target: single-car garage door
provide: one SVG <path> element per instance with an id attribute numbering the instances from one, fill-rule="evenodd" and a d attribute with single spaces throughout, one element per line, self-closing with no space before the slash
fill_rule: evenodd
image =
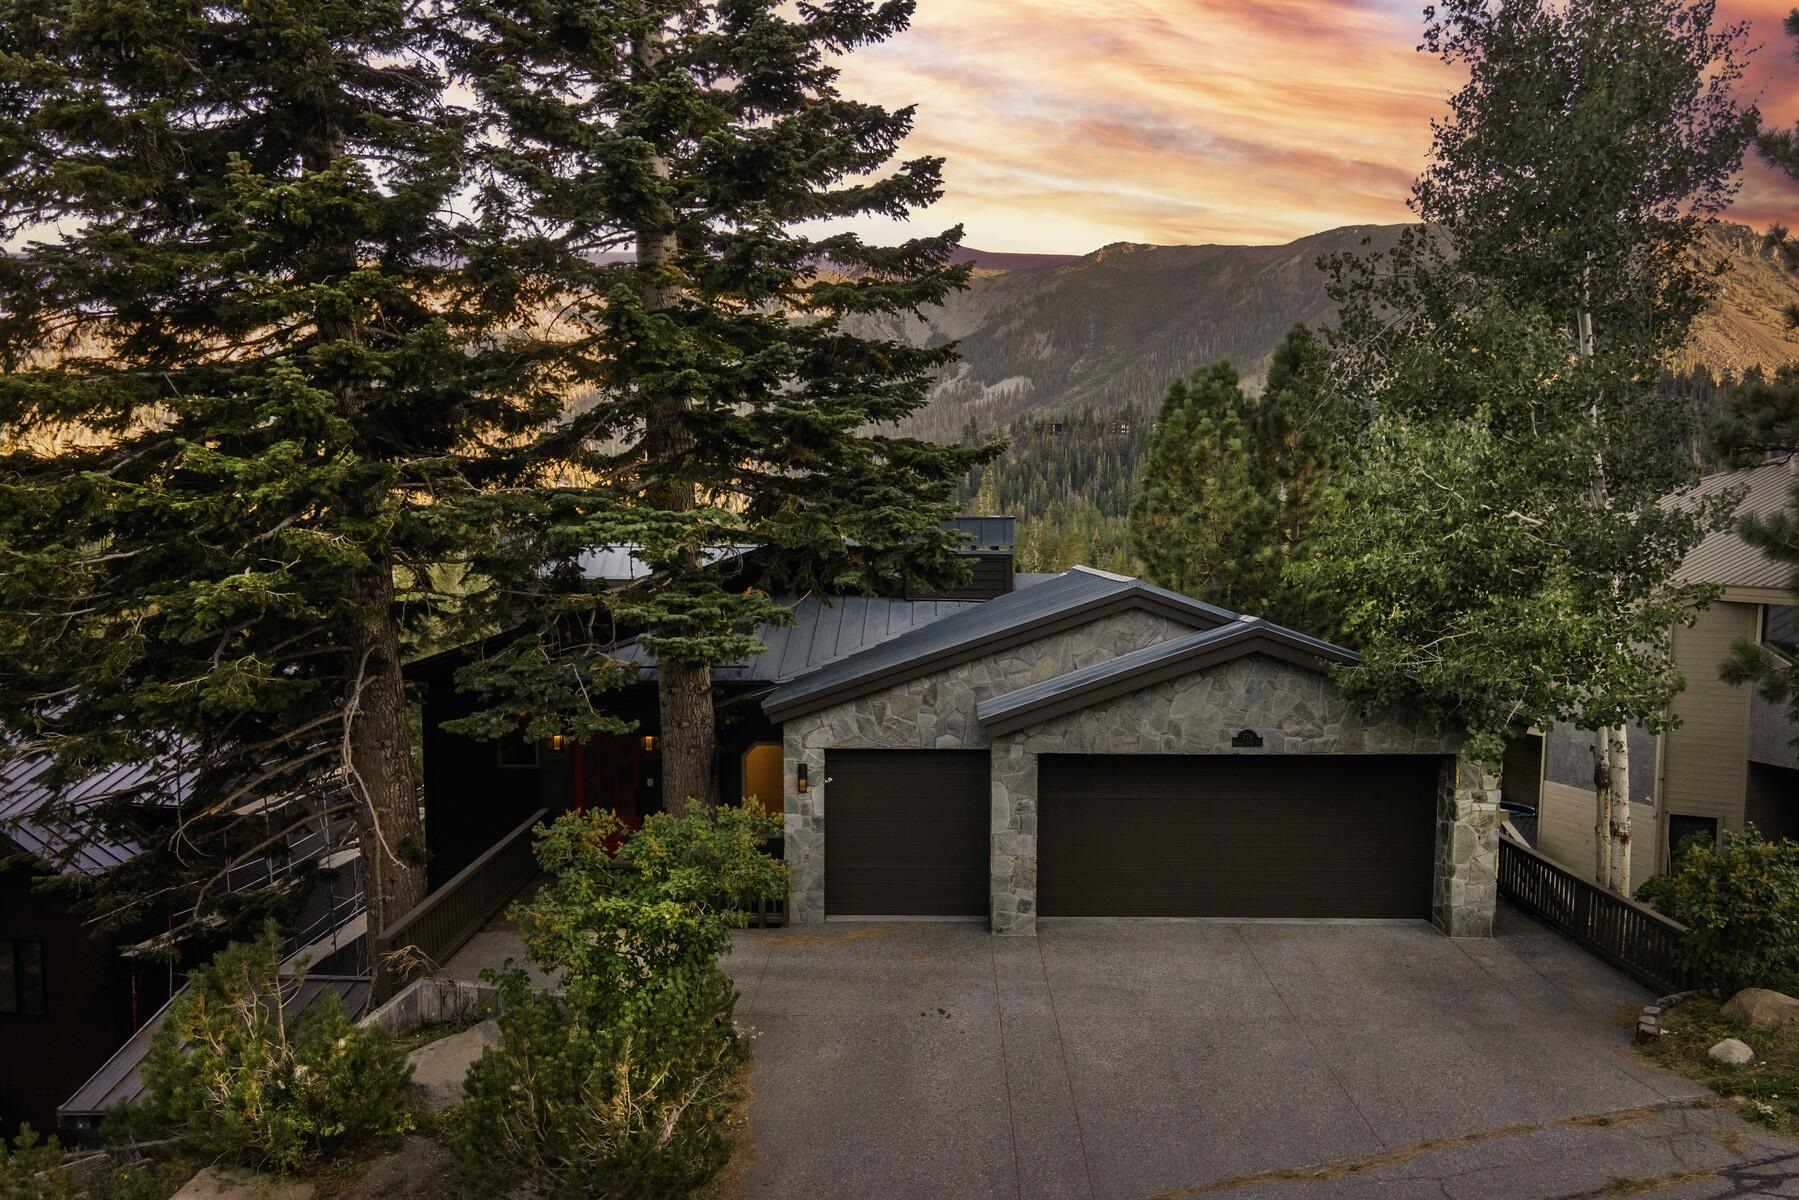
<path id="1" fill-rule="evenodd" d="M 990 755 L 981 751 L 828 751 L 826 756 L 825 829 L 826 911 L 833 915 L 983 916 L 988 912 Z"/>
<path id="2" fill-rule="evenodd" d="M 1421 918 L 1429 917 L 1439 760 L 1427 757 L 1333 756 L 1043 756 L 1039 766 L 1039 912 L 1045 916 L 1143 916 Z"/>

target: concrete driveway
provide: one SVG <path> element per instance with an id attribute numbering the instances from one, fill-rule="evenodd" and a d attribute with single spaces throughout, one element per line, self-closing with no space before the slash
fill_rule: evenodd
<path id="1" fill-rule="evenodd" d="M 1104 1200 L 1189 1196 L 1552 1197 L 1601 1194 L 1626 1179 L 1670 1196 L 1799 1195 L 1799 1149 L 1711 1108 L 1702 1089 L 1651 1067 L 1629 1047 L 1626 1024 L 1648 993 L 1519 913 L 1503 911 L 1496 939 L 1453 942 L 1423 924 L 1317 924 L 1043 920 L 1038 938 L 993 938 L 978 924 L 841 922 L 787 931 L 743 931 L 727 965 L 743 993 L 738 1018 L 756 1031 L 749 1197 L 900 1199 L 1065 1197 Z"/>

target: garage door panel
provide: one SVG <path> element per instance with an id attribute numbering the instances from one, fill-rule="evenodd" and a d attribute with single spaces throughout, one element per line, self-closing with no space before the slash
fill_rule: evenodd
<path id="1" fill-rule="evenodd" d="M 990 757 L 986 751 L 829 751 L 826 757 L 825 830 L 826 909 L 832 915 L 982 916 L 988 910 Z"/>
<path id="2" fill-rule="evenodd" d="M 1163 757 L 1047 756 L 1040 762 L 1039 909 L 1042 915 L 1266 917 L 1421 917 L 1428 916 L 1438 763 L 1432 758 L 1368 756 L 1293 757 L 1225 756 Z"/>

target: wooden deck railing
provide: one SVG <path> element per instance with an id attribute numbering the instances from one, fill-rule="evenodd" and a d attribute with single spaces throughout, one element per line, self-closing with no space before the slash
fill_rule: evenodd
<path id="1" fill-rule="evenodd" d="M 531 830 L 549 817 L 546 809 L 539 809 L 456 875 L 371 939 L 376 1003 L 384 1001 L 406 981 L 393 970 L 390 955 L 410 947 L 430 963 L 441 966 L 490 921 L 538 874 Z"/>
<path id="2" fill-rule="evenodd" d="M 1644 984 L 1666 995 L 1695 986 L 1690 973 L 1679 961 L 1679 946 L 1686 933 L 1685 927 L 1643 905 L 1612 894 L 1579 877 L 1509 836 L 1500 836 L 1498 885 L 1503 895 L 1555 929 Z"/>

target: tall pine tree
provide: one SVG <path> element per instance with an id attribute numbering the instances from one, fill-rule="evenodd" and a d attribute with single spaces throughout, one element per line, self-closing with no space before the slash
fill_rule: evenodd
<path id="1" fill-rule="evenodd" d="M 500 580 L 520 550 L 471 499 L 524 473 L 516 447 L 560 410 L 530 364 L 505 351 L 462 281 L 463 250 L 450 213 L 466 179 L 470 127 L 442 102 L 448 80 L 417 7 L 402 0 L 145 4 L 130 0 L 3 0 L 0 4 L 0 221 L 18 249 L 0 261 L 0 703 L 1 757 L 52 755 L 61 781 L 112 763 L 163 764 L 153 783 L 177 818 L 173 832 L 124 796 L 89 818 L 139 842 L 144 852 L 113 874 L 105 904 L 112 916 L 202 900 L 194 921 L 204 928 L 225 910 L 215 896 L 230 866 L 279 849 L 283 835 L 338 808 L 353 812 L 361 830 L 368 912 L 376 930 L 423 897 L 423 845 L 401 658 L 422 629 L 455 640 L 459 623 L 491 624 L 490 603 L 439 596 L 430 583 L 444 570 Z M 244 812 L 292 793 L 339 798 L 286 810 L 276 829 L 242 822 Z"/>
<path id="2" fill-rule="evenodd" d="M 841 96 L 835 57 L 901 32 L 913 9 L 909 0 L 839 0 L 794 6 L 771 0 L 472 0 L 462 7 L 455 67 L 469 78 L 491 138 L 480 198 L 487 237 L 476 268 L 521 310 L 548 313 L 534 350 L 589 396 L 558 436 L 568 467 L 559 527 L 594 544 L 631 540 L 653 571 L 609 602 L 658 660 L 665 794 L 673 805 L 716 797 L 711 666 L 753 653 L 757 625 L 786 617 L 772 591 L 882 587 L 946 579 L 957 570 L 951 537 L 938 528 L 960 480 L 997 447 L 944 447 L 895 435 L 892 425 L 922 405 L 931 377 L 954 353 L 860 334 L 853 317 L 904 312 L 941 300 L 967 278 L 949 259 L 959 230 L 882 249 L 840 229 L 844 220 L 868 214 L 899 218 L 939 197 L 941 162 L 927 157 L 888 166 L 913 117 Z M 761 586 L 711 564 L 720 547 L 747 549 L 761 560 Z"/>
<path id="3" fill-rule="evenodd" d="M 1320 376 L 1322 347 L 1302 324 L 1291 330 L 1276 349 L 1262 396 L 1246 397 L 1230 364 L 1216 363 L 1172 384 L 1164 400 L 1130 519 L 1133 549 L 1153 581 L 1230 608 L 1314 632 L 1334 630 L 1334 621 L 1294 580 L 1290 567 L 1301 556 L 1320 514 L 1329 508 L 1329 466 L 1335 437 L 1334 420 Z"/>

